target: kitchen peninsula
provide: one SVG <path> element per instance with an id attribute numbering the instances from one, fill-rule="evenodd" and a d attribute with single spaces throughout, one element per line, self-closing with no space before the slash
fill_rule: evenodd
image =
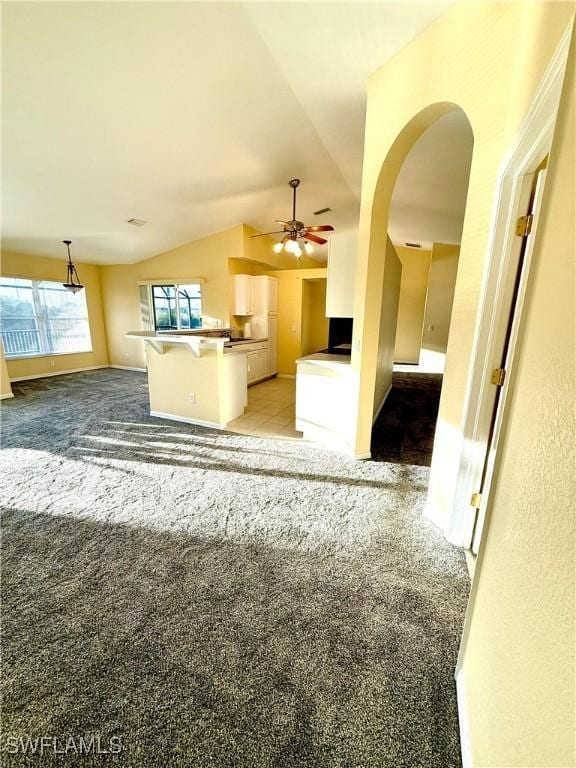
<path id="1" fill-rule="evenodd" d="M 150 415 L 224 430 L 229 423 L 243 414 L 247 403 L 248 367 L 247 356 L 255 357 L 266 354 L 267 339 L 233 339 L 228 329 L 191 331 L 136 331 L 128 333 L 127 337 L 145 342 L 150 402 Z"/>

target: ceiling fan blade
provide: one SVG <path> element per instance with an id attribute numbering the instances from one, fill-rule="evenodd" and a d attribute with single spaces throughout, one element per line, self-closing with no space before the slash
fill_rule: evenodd
<path id="1" fill-rule="evenodd" d="M 276 223 L 278 223 L 286 227 L 290 226 L 289 225 L 289 223 L 285 221 L 280 220 L 276 220 Z"/>
<path id="2" fill-rule="evenodd" d="M 270 235 L 273 234 L 277 234 L 284 233 L 284 230 L 278 230 L 280 231 L 276 231 L 265 233 L 261 233 L 256 235 L 252 235 L 249 237 L 253 238 Z"/>
<path id="3" fill-rule="evenodd" d="M 306 227 L 306 230 L 309 232 L 334 231 L 334 227 L 330 225 L 317 225 L 319 226 L 314 226 Z"/>
<path id="4" fill-rule="evenodd" d="M 308 234 L 304 235 L 304 239 L 315 243 L 321 245 L 325 244 L 327 241 L 326 239 L 319 237 L 313 234 L 307 233 Z"/>

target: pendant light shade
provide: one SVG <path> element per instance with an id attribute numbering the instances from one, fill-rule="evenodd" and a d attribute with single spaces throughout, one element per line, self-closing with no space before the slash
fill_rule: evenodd
<path id="1" fill-rule="evenodd" d="M 62 284 L 66 289 L 74 293 L 78 292 L 84 288 L 83 284 L 80 283 L 76 268 L 71 259 L 70 250 L 71 240 L 64 240 L 63 242 L 67 247 L 68 256 L 67 275 L 66 282 Z"/>

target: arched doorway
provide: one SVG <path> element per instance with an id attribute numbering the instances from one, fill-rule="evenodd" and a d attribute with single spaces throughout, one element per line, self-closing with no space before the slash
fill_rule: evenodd
<path id="1" fill-rule="evenodd" d="M 354 452 L 357 457 L 369 456 L 373 423 L 375 411 L 373 407 L 379 355 L 379 330 L 382 313 L 383 282 L 390 216 L 394 190 L 401 170 L 408 156 L 422 135 L 443 117 L 455 112 L 463 114 L 459 106 L 452 102 L 439 102 L 427 106 L 420 111 L 400 130 L 386 155 L 372 184 L 373 191 L 365 194 L 361 215 L 359 231 L 358 258 L 361 267 L 357 273 L 354 315 L 354 332 L 351 367 L 357 381 L 357 413 Z M 446 146 L 446 153 L 450 153 L 450 147 Z M 390 384 L 392 379 L 392 371 L 390 366 Z"/>
<path id="2" fill-rule="evenodd" d="M 439 118 L 421 134 L 407 154 L 396 178 L 389 210 L 388 233 L 402 266 L 392 383 L 392 388 L 373 426 L 371 452 L 373 459 L 396 463 L 430 466 L 447 349 L 473 148 L 473 133 L 465 113 L 460 109 L 454 109 Z"/>

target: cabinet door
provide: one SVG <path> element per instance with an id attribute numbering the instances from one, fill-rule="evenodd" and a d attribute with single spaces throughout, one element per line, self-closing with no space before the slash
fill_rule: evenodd
<path id="1" fill-rule="evenodd" d="M 265 276 L 254 276 L 252 279 L 252 310 L 254 315 L 265 317 L 268 313 L 268 278 Z"/>
<path id="2" fill-rule="evenodd" d="M 253 280 L 252 276 L 248 275 L 234 275 L 234 306 L 232 314 L 240 316 L 249 316 L 253 314 L 253 288 L 252 284 Z"/>
<path id="3" fill-rule="evenodd" d="M 268 353 L 267 349 L 259 351 L 259 360 L 258 364 L 259 378 L 265 378 L 268 374 L 267 368 L 268 366 Z"/>
<path id="4" fill-rule="evenodd" d="M 278 309 L 278 280 L 275 278 L 268 278 L 268 315 L 277 315 Z"/>
<path id="5" fill-rule="evenodd" d="M 247 354 L 246 358 L 247 360 L 247 379 L 248 385 L 261 377 L 258 375 L 259 351 L 255 351 Z"/>
<path id="6" fill-rule="evenodd" d="M 275 375 L 278 371 L 277 351 L 278 341 L 278 333 L 277 331 L 278 321 L 276 317 L 269 317 L 268 322 L 268 341 L 267 364 L 267 375 Z"/>
<path id="7" fill-rule="evenodd" d="M 326 317 L 353 317 L 357 242 L 357 231 L 330 236 L 327 277 Z"/>

